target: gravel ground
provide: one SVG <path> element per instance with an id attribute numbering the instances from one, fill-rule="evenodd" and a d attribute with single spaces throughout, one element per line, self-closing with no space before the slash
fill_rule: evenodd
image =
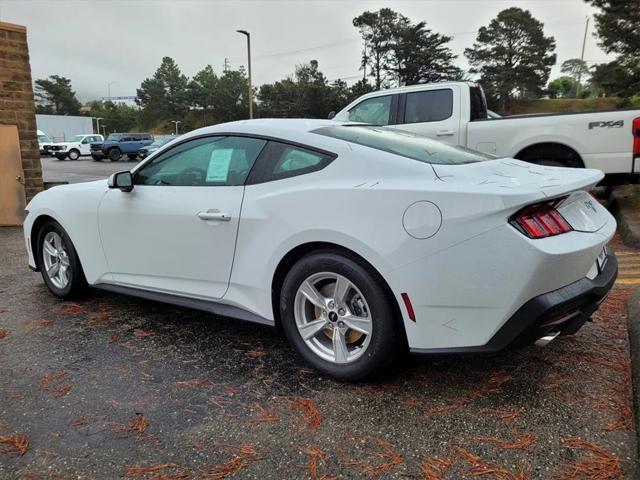
<path id="1" fill-rule="evenodd" d="M 637 478 L 637 452 L 632 417 L 625 302 L 631 287 L 617 286 L 592 322 L 572 338 L 563 338 L 542 349 L 534 348 L 491 356 L 421 358 L 407 361 L 366 384 L 341 384 L 322 377 L 305 367 L 273 329 L 118 295 L 98 292 L 77 303 L 61 302 L 48 293 L 39 275 L 28 271 L 20 229 L 0 228 L 0 478 L 136 478 L 140 479 L 241 478 L 438 478 L 461 479 Z M 616 244 L 616 248 L 628 261 L 630 272 L 639 253 Z"/>

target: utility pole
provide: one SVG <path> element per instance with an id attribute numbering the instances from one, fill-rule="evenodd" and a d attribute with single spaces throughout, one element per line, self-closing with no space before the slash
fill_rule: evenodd
<path id="1" fill-rule="evenodd" d="M 111 85 L 112 85 L 118 82 L 113 81 L 108 83 L 108 98 L 110 102 L 111 100 Z"/>
<path id="2" fill-rule="evenodd" d="M 590 18 L 588 15 L 586 19 L 585 29 L 584 34 L 582 47 L 580 61 L 581 59 L 581 64 L 579 70 L 578 70 L 576 90 L 576 98 L 579 98 L 581 83 L 580 85 L 582 70 L 582 66 L 584 61 L 584 57 L 587 35 Z"/>
<path id="3" fill-rule="evenodd" d="M 248 90 L 249 112 L 249 118 L 252 119 L 253 117 L 253 94 L 252 89 L 251 66 L 251 58 L 250 37 L 250 33 L 245 30 L 237 30 L 237 32 L 242 34 L 246 36 L 247 40 L 248 67 Z"/>
<path id="4" fill-rule="evenodd" d="M 106 132 L 106 126 L 108 125 L 104 124 L 102 126 L 103 132 L 103 136 L 106 138 L 107 137 Z"/>
<path id="5" fill-rule="evenodd" d="M 103 119 L 102 117 L 98 117 L 97 119 L 96 117 L 96 129 L 98 134 L 100 134 L 100 120 L 104 120 Z"/>
<path id="6" fill-rule="evenodd" d="M 223 68 L 223 72 L 226 73 L 230 68 L 230 63 L 228 58 L 226 56 L 224 59 Z"/>

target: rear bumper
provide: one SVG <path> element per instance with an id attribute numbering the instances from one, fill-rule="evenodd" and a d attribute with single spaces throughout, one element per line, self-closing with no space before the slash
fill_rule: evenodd
<path id="1" fill-rule="evenodd" d="M 553 291 L 538 296 L 528 301 L 511 316 L 485 345 L 436 349 L 411 349 L 412 353 L 432 354 L 437 353 L 457 353 L 496 352 L 511 347 L 530 345 L 542 337 L 555 334 L 568 335 L 576 333 L 598 308 L 614 284 L 618 273 L 617 258 L 607 249 L 606 262 L 597 276 L 592 279 L 585 277 L 575 282 Z"/>

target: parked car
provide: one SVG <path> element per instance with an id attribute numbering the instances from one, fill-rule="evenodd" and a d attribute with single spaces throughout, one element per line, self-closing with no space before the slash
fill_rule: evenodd
<path id="1" fill-rule="evenodd" d="M 53 143 L 47 149 L 50 155 L 54 155 L 57 159 L 62 160 L 66 159 L 67 157 L 71 160 L 77 160 L 82 156 L 91 155 L 90 144 L 93 142 L 103 142 L 105 138 L 101 135 L 91 134 L 83 134 L 71 137 L 68 141 Z"/>
<path id="2" fill-rule="evenodd" d="M 53 140 L 41 130 L 37 130 L 37 135 L 39 147 L 39 151 L 40 155 L 48 155 L 47 147 L 53 144 Z"/>
<path id="3" fill-rule="evenodd" d="M 144 159 L 164 145 L 178 137 L 171 135 L 173 136 L 168 136 L 154 139 L 154 142 L 147 146 L 140 149 L 138 154 L 141 159 Z"/>
<path id="4" fill-rule="evenodd" d="M 98 161 L 106 157 L 113 161 L 119 161 L 124 154 L 131 160 L 136 159 L 139 149 L 150 144 L 154 141 L 153 135 L 146 133 L 111 133 L 104 142 L 91 143 L 91 155 L 94 160 Z"/>
<path id="5" fill-rule="evenodd" d="M 487 110 L 484 93 L 478 84 L 466 82 L 451 82 L 418 85 L 374 92 L 361 96 L 332 118 L 339 121 L 355 121 L 398 128 L 501 157 L 509 157 L 544 165 L 601 169 L 606 175 L 603 184 L 639 183 L 640 178 L 640 165 L 635 166 L 636 158 L 640 157 L 640 110 L 619 110 L 582 113 L 554 113 L 497 117 Z"/>
<path id="6" fill-rule="evenodd" d="M 81 293 L 87 285 L 270 325 L 281 325 L 291 344 L 306 361 L 326 374 L 351 381 L 373 373 L 404 347 L 419 353 L 490 352 L 533 342 L 544 345 L 559 335 L 574 334 L 594 312 L 613 285 L 617 274 L 617 259 L 606 246 L 617 228 L 613 216 L 587 192 L 604 177 L 599 170 L 540 166 L 513 159 L 500 159 L 393 128 L 314 120 L 261 120 L 221 124 L 187 133 L 129 171 L 117 172 L 107 180 L 54 187 L 35 196 L 28 206 L 24 229 L 30 267 L 39 271 L 52 294 L 65 299 Z"/>

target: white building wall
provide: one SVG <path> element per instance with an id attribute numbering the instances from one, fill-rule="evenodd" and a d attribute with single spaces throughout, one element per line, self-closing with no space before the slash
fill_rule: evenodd
<path id="1" fill-rule="evenodd" d="M 90 134 L 94 133 L 93 128 L 93 122 L 92 117 L 80 116 L 48 115 L 38 114 L 36 116 L 37 129 L 42 131 L 55 141 L 64 141 L 73 136 L 79 134 Z"/>

